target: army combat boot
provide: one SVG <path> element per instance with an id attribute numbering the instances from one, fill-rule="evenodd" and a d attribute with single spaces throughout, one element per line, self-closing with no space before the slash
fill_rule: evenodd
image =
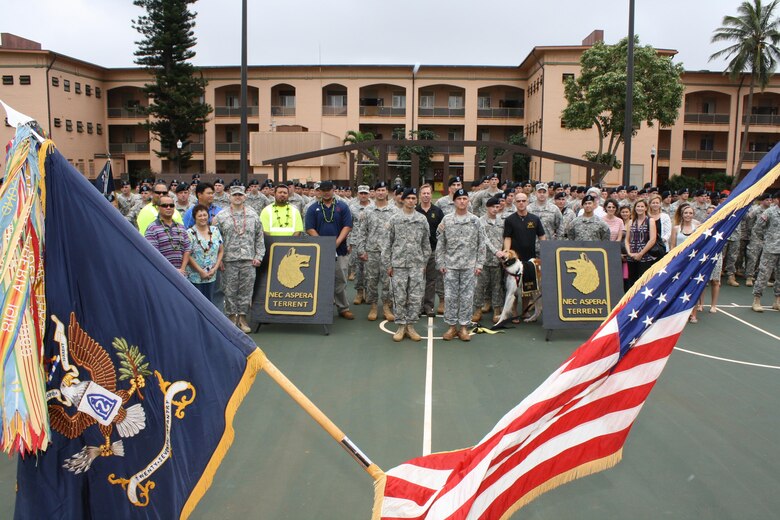
<path id="1" fill-rule="evenodd" d="M 457 334 L 457 330 L 456 326 L 452 325 L 451 325 L 447 331 L 443 334 L 442 339 L 446 341 L 449 341 L 453 339 Z"/>
<path id="2" fill-rule="evenodd" d="M 394 321 L 395 317 L 392 311 L 391 304 L 387 303 L 383 303 L 383 314 L 385 319 L 389 321 Z"/>
<path id="3" fill-rule="evenodd" d="M 421 339 L 421 337 L 414 328 L 413 324 L 407 324 L 406 327 L 406 334 L 412 341 L 419 342 Z"/>
<path id="4" fill-rule="evenodd" d="M 463 341 L 467 342 L 471 340 L 471 337 L 468 331 L 466 326 L 461 326 L 459 329 L 457 334 L 459 339 Z"/>
<path id="5" fill-rule="evenodd" d="M 735 276 L 736 275 L 732 274 L 728 276 L 726 283 L 727 285 L 735 287 L 739 287 L 740 283 L 736 281 Z"/>
<path id="6" fill-rule="evenodd" d="M 752 306 L 752 310 L 756 312 L 763 312 L 763 308 L 761 302 L 760 297 L 756 296 L 754 296 L 754 298 Z"/>
<path id="7" fill-rule="evenodd" d="M 406 325 L 399 325 L 399 327 L 395 334 L 394 334 L 392 338 L 394 342 L 398 342 L 402 341 L 406 333 Z"/>

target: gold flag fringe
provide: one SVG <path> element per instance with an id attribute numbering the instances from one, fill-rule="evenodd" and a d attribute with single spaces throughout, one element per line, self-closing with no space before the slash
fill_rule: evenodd
<path id="1" fill-rule="evenodd" d="M 186 520 L 193 511 L 211 485 L 215 474 L 233 442 L 235 435 L 233 427 L 233 420 L 238 409 L 254 382 L 256 376 L 266 363 L 266 354 L 258 348 L 248 356 L 244 373 L 228 403 L 225 410 L 225 430 L 207 465 L 198 482 L 192 491 L 180 514 L 181 520 Z"/>

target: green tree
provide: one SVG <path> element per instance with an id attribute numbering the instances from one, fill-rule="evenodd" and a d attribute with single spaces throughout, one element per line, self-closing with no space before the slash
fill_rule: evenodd
<path id="1" fill-rule="evenodd" d="M 358 163 L 361 163 L 365 160 L 374 164 L 364 164 L 360 166 L 361 178 L 357 181 L 360 183 L 374 184 L 374 178 L 377 166 L 371 157 L 367 157 L 359 152 L 357 156 Z M 362 142 L 374 140 L 375 138 L 374 134 L 370 132 L 364 132 L 348 130 L 342 143 L 345 145 L 358 144 Z M 374 156 L 378 156 L 378 151 L 375 146 L 369 149 Z M 345 152 L 348 154 L 352 152 Z"/>
<path id="2" fill-rule="evenodd" d="M 627 59 L 628 39 L 624 38 L 615 45 L 607 45 L 599 41 L 583 53 L 580 60 L 581 70 L 579 77 L 568 80 L 565 86 L 565 96 L 568 103 L 561 116 L 562 121 L 569 130 L 581 130 L 596 127 L 598 134 L 598 150 L 584 153 L 586 159 L 608 165 L 612 168 L 621 168 L 621 163 L 617 158 L 617 149 L 624 140 L 624 127 L 627 80 Z M 639 46 L 639 39 L 635 38 L 634 62 L 633 117 L 634 134 L 643 121 L 650 127 L 656 121 L 662 126 L 671 126 L 676 120 L 682 101 L 684 87 L 681 80 L 682 64 L 673 64 L 671 58 L 662 56 L 651 46 Z M 609 170 L 605 170 L 591 181 L 600 182 Z"/>
<path id="3" fill-rule="evenodd" d="M 528 173 L 528 167 L 530 158 L 526 155 L 518 153 L 514 153 L 512 159 L 512 168 L 511 177 L 513 181 L 525 180 L 529 178 Z M 523 132 L 518 132 L 510 135 L 507 139 L 508 144 L 523 146 L 527 146 L 527 141 Z M 486 160 L 487 156 L 488 147 L 478 147 L 478 157 L 481 162 Z M 500 148 L 494 148 L 494 160 L 504 154 L 507 150 Z"/>
<path id="4" fill-rule="evenodd" d="M 721 27 L 716 29 L 711 39 L 711 43 L 724 42 L 732 42 L 729 46 L 711 55 L 710 60 L 722 58 L 730 59 L 726 71 L 734 81 L 745 72 L 750 74 L 748 101 L 744 113 L 750 115 L 752 111 L 754 89 L 757 84 L 763 92 L 774 72 L 780 53 L 780 32 L 778 32 L 779 21 L 774 12 L 779 0 L 773 1 L 767 5 L 762 4 L 762 0 L 753 0 L 753 2 L 743 2 L 737 9 L 737 16 L 724 16 Z M 738 182 L 740 176 L 750 128 L 750 116 L 745 120 L 745 128 L 742 138 L 739 157 L 734 174 L 734 183 Z"/>
<path id="5" fill-rule="evenodd" d="M 207 83 L 189 61 L 195 56 L 194 47 L 197 41 L 194 36 L 195 14 L 188 9 L 188 4 L 194 4 L 196 0 L 134 0 L 134 5 L 143 8 L 146 13 L 133 20 L 133 26 L 142 36 L 141 41 L 136 42 L 135 63 L 148 69 L 155 81 L 145 85 L 144 90 L 151 101 L 145 112 L 151 118 L 142 124 L 161 144 L 162 151 L 157 155 L 178 161 L 184 168 L 191 157 L 191 152 L 184 148 L 180 151 L 176 145 L 180 139 L 185 147 L 191 141 L 190 137 L 203 133 L 211 107 L 202 101 Z"/>
<path id="6" fill-rule="evenodd" d="M 434 153 L 433 147 L 421 145 L 404 146 L 400 146 L 397 153 L 397 160 L 403 163 L 398 168 L 401 172 L 405 184 L 409 186 L 411 175 L 411 158 L 413 153 L 419 156 L 419 170 L 422 176 L 432 164 L 432 157 Z M 428 140 L 436 140 L 437 136 L 432 130 L 410 130 L 408 139 L 421 141 Z M 404 128 L 396 128 L 393 132 L 393 139 L 404 139 Z"/>

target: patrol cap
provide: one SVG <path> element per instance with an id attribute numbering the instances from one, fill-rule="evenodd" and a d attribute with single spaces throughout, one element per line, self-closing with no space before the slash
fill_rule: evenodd
<path id="1" fill-rule="evenodd" d="M 490 198 L 485 202 L 486 207 L 490 207 L 495 206 L 500 204 L 500 198 L 496 196 Z"/>
<path id="2" fill-rule="evenodd" d="M 370 191 L 369 186 L 367 185 L 359 185 L 357 191 L 359 193 L 369 193 Z"/>
<path id="3" fill-rule="evenodd" d="M 448 182 L 448 186 L 451 186 L 456 183 L 462 183 L 462 180 L 460 176 L 456 176 L 451 178 L 450 178 Z"/>
<path id="4" fill-rule="evenodd" d="M 566 198 L 566 196 L 565 192 L 558 192 L 560 193 L 556 193 L 554 197 L 555 200 L 564 199 Z"/>
<path id="5" fill-rule="evenodd" d="M 374 189 L 387 188 L 388 186 L 386 182 L 384 181 L 379 181 L 374 185 Z"/>
<path id="6" fill-rule="evenodd" d="M 535 190 L 538 191 L 542 191 L 540 190 L 548 191 L 548 184 L 544 183 L 538 183 L 537 185 L 536 183 Z"/>
<path id="7" fill-rule="evenodd" d="M 231 186 L 229 190 L 230 195 L 241 194 L 241 195 L 245 195 L 245 189 L 243 185 L 237 184 L 232 186 Z"/>
<path id="8" fill-rule="evenodd" d="M 468 195 L 466 191 L 462 188 L 460 188 L 453 193 L 453 200 L 460 197 L 464 197 L 468 198 Z"/>
<path id="9" fill-rule="evenodd" d="M 320 182 L 319 190 L 324 191 L 328 191 L 332 190 L 334 187 L 333 181 L 325 180 Z"/>
<path id="10" fill-rule="evenodd" d="M 585 202 L 593 202 L 596 200 L 595 197 L 589 194 L 582 199 L 583 204 Z"/>
<path id="11" fill-rule="evenodd" d="M 416 197 L 418 195 L 418 191 L 416 188 L 410 187 L 411 188 L 406 188 L 402 193 L 402 200 L 412 195 Z"/>
<path id="12" fill-rule="evenodd" d="M 176 187 L 175 192 L 176 193 L 180 193 L 188 190 L 189 189 L 189 185 L 185 182 L 183 182 Z"/>

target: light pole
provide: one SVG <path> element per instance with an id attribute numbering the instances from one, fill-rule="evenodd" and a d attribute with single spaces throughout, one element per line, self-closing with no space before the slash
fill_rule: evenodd
<path id="1" fill-rule="evenodd" d="M 650 170 L 651 176 L 650 181 L 651 185 L 654 185 L 654 165 L 656 154 L 657 151 L 655 146 L 653 145 L 652 145 L 650 150 L 651 164 L 651 172 Z"/>
<path id="2" fill-rule="evenodd" d="M 181 172 L 180 171 L 180 164 L 181 152 L 183 145 L 182 141 L 180 139 L 176 141 L 177 153 L 177 176 L 179 176 Z"/>

